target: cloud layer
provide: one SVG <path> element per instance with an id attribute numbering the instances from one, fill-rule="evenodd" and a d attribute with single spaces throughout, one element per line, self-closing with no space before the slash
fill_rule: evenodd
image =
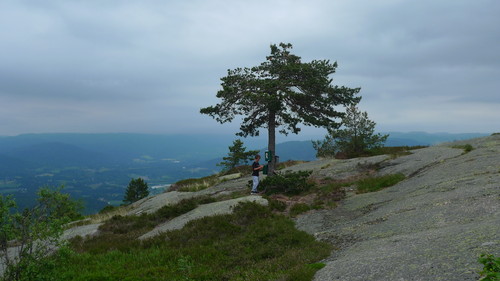
<path id="1" fill-rule="evenodd" d="M 239 124 L 221 125 L 198 113 L 199 108 L 217 103 L 215 95 L 227 69 L 257 65 L 264 60 L 272 43 L 289 42 L 294 45 L 294 52 L 305 60 L 324 59 L 338 61 L 339 69 L 333 77 L 336 84 L 362 88 L 361 110 L 366 110 L 382 131 L 498 132 L 500 100 L 500 58 L 498 51 L 500 36 L 500 2 L 492 0 L 404 1 L 393 0 L 373 1 L 362 0 L 344 1 L 299 0 L 277 1 L 229 1 L 225 0 L 195 1 L 22 1 L 6 0 L 0 3 L 0 128 L 0 135 L 39 132 L 144 132 L 148 133 L 235 132 Z"/>

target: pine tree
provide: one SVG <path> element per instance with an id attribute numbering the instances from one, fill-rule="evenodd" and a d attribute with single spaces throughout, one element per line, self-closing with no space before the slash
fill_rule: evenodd
<path id="1" fill-rule="evenodd" d="M 231 169 L 242 164 L 248 164 L 248 162 L 252 160 L 259 151 L 260 150 L 256 150 L 246 151 L 246 147 L 243 146 L 243 142 L 239 139 L 233 141 L 233 145 L 228 147 L 229 148 L 229 152 L 227 157 L 223 157 L 223 161 L 216 165 L 223 166 L 226 171 Z"/>
<path id="2" fill-rule="evenodd" d="M 342 120 L 343 128 L 338 130 L 331 130 L 323 141 L 313 141 L 313 147 L 316 149 L 318 157 L 334 156 L 336 153 L 341 152 L 345 153 L 349 157 L 355 157 L 360 156 L 366 153 L 370 150 L 382 147 L 389 135 L 374 134 L 376 122 L 369 120 L 367 112 L 360 112 L 356 106 L 353 105 L 347 108 L 346 115 Z"/>
<path id="3" fill-rule="evenodd" d="M 125 194 L 124 201 L 126 204 L 130 204 L 148 196 L 149 194 L 148 186 L 146 182 L 141 178 L 136 178 L 138 179 L 132 179 L 129 184 L 126 190 Z"/>
<path id="4" fill-rule="evenodd" d="M 333 86 L 329 76 L 334 73 L 337 67 L 337 63 L 331 63 L 327 60 L 314 60 L 310 62 L 302 62 L 300 57 L 289 53 L 293 45 L 281 43 L 279 46 L 271 44 L 271 55 L 266 57 L 266 61 L 257 66 L 250 68 L 237 68 L 233 70 L 228 70 L 228 75 L 222 78 L 222 89 L 217 93 L 217 97 L 222 99 L 221 103 L 201 109 L 200 113 L 209 115 L 220 123 L 230 122 L 238 115 L 244 116 L 238 135 L 243 137 L 259 135 L 259 128 L 266 128 L 268 132 L 268 149 L 273 155 L 277 155 L 275 150 L 276 128 L 281 133 L 286 135 L 290 132 L 297 134 L 301 131 L 299 124 L 318 127 L 325 127 L 332 130 L 337 128 L 341 125 L 335 119 L 343 117 L 343 113 L 337 111 L 339 105 L 344 106 L 358 103 L 361 98 L 355 96 L 361 89 Z M 275 161 L 274 156 L 268 166 L 268 174 L 273 175 Z"/>

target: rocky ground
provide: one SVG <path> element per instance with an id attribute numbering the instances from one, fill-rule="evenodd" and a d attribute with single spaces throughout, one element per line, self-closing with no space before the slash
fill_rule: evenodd
<path id="1" fill-rule="evenodd" d="M 408 178 L 392 187 L 373 193 L 355 194 L 354 187 L 348 188 L 348 195 L 335 209 L 311 211 L 298 217 L 296 221 L 297 228 L 314 235 L 317 239 L 330 242 L 336 247 L 331 256 L 324 261 L 327 265 L 316 274 L 316 280 L 478 280 L 478 272 L 482 266 L 476 260 L 482 252 L 500 255 L 500 135 L 415 150 L 408 156 L 392 157 L 387 155 L 346 160 L 326 159 L 291 166 L 288 170 L 311 170 L 315 179 L 328 178 L 332 180 L 349 180 L 367 173 L 378 175 L 401 173 Z M 151 213 L 168 204 L 174 204 L 184 199 L 200 196 L 224 197 L 223 201 L 202 205 L 196 209 L 161 225 L 141 238 L 147 238 L 167 230 L 181 228 L 190 220 L 215 214 L 229 213 L 239 201 L 254 201 L 264 205 L 268 202 L 260 196 L 247 196 L 249 176 L 236 179 L 228 180 L 209 188 L 196 192 L 168 192 L 136 202 L 123 211 L 123 215 Z M 68 229 L 64 235 L 65 240 L 75 236 L 97 235 L 100 222 Z M 455 146 L 471 144 L 475 149 L 466 154 L 463 149 Z M 237 200 L 230 194 L 239 194 Z"/>
<path id="2" fill-rule="evenodd" d="M 481 253 L 500 255 L 500 135 L 416 150 L 410 155 L 393 159 L 365 158 L 366 164 L 378 164 L 378 174 L 404 173 L 408 178 L 396 185 L 378 192 L 349 196 L 336 209 L 311 212 L 297 218 L 297 227 L 314 235 L 319 239 L 331 242 L 337 248 L 326 261 L 327 266 L 317 273 L 315 280 L 478 280 L 478 272 L 483 266 L 476 261 Z M 332 160 L 318 171 L 325 174 L 349 176 L 348 170 L 353 169 L 361 159 L 345 161 Z M 470 143 L 475 149 L 465 155 L 463 149 L 450 147 Z M 305 165 L 293 169 L 303 169 L 309 167 Z"/>

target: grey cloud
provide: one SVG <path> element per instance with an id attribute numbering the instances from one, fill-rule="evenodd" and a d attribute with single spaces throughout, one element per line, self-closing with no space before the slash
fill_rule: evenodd
<path id="1" fill-rule="evenodd" d="M 50 1 L 1 1 L 0 9 L 0 102 L 10 110 L 0 110 L 0 118 L 7 121 L 9 127 L 0 127 L 0 135 L 27 132 L 35 130 L 70 131 L 77 127 L 87 131 L 132 130 L 171 132 L 186 130 L 234 130 L 238 124 L 222 125 L 198 113 L 199 108 L 216 103 L 215 94 L 227 69 L 257 65 L 264 60 L 272 43 L 291 42 L 294 46 L 294 52 L 305 60 L 328 59 L 339 62 L 338 72 L 332 77 L 337 84 L 362 88 L 362 104 L 382 127 L 426 129 L 445 131 L 451 121 L 429 124 L 430 117 L 441 118 L 444 114 L 437 105 L 422 109 L 423 104 L 414 101 L 427 100 L 445 104 L 450 116 L 454 116 L 469 103 L 474 103 L 473 110 L 479 111 L 469 120 L 459 120 L 466 132 L 478 127 L 473 122 L 484 122 L 486 130 L 495 130 L 496 125 L 488 121 L 493 117 L 489 106 L 500 105 L 499 86 L 500 58 L 497 54 L 500 4 L 495 0 L 403 1 L 337 1 L 315 0 L 230 1 L 226 0 L 198 1 Z M 138 107 L 144 112 L 132 119 L 127 113 Z M 68 117 L 63 121 L 57 121 L 48 110 Z M 171 122 L 172 117 L 186 122 Z M 15 110 L 16 118 L 10 117 Z"/>

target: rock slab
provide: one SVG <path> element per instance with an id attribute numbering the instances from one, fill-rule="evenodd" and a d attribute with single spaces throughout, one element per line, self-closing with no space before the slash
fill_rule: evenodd
<path id="1" fill-rule="evenodd" d="M 394 159 L 387 159 L 380 162 L 379 175 L 402 172 L 409 177 L 396 185 L 378 192 L 356 195 L 346 198 L 339 208 L 308 213 L 297 219 L 297 227 L 315 235 L 318 239 L 331 242 L 337 248 L 326 261 L 327 265 L 316 274 L 314 280 L 477 280 L 482 266 L 477 260 L 481 252 L 500 256 L 500 136 L 495 136 L 469 141 L 475 149 L 468 153 L 452 144 L 416 150 L 414 154 Z"/>

